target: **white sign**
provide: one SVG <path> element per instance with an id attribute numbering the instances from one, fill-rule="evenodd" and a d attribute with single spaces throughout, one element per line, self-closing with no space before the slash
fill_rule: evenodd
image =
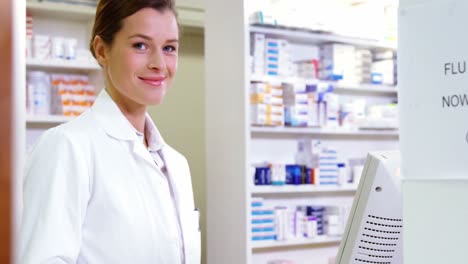
<path id="1" fill-rule="evenodd" d="M 411 1 L 414 3 L 404 5 L 400 0 L 398 64 L 398 79 L 401 128 L 400 142 L 402 161 L 402 174 L 405 179 L 468 179 L 468 38 L 467 28 L 468 24 L 468 1 L 455 1 Z"/>

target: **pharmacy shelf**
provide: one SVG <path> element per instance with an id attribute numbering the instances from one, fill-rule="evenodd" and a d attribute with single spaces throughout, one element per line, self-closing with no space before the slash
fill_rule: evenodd
<path id="1" fill-rule="evenodd" d="M 284 247 L 307 246 L 322 246 L 328 244 L 338 244 L 342 241 L 341 237 L 334 237 L 320 236 L 313 239 L 292 239 L 284 241 L 277 241 L 273 240 L 269 241 L 252 241 L 252 250 L 258 249 L 277 248 Z"/>
<path id="2" fill-rule="evenodd" d="M 27 1 L 26 4 L 27 12 L 34 16 L 52 17 L 70 20 L 80 20 L 84 22 L 89 22 L 93 20 L 95 15 L 96 9 L 95 7 L 79 5 L 63 3 L 43 2 Z"/>
<path id="3" fill-rule="evenodd" d="M 74 4 L 60 3 L 27 1 L 26 5 L 27 9 L 27 12 L 35 16 L 53 17 L 63 19 L 87 22 L 92 22 L 94 19 L 96 8 L 94 7 Z M 193 28 L 203 28 L 204 26 L 205 14 L 202 8 L 190 6 L 176 6 L 178 13 L 178 18 L 181 25 Z"/>
<path id="4" fill-rule="evenodd" d="M 288 82 L 303 81 L 307 83 L 311 83 L 318 82 L 327 83 L 333 86 L 335 91 L 341 93 L 351 92 L 367 93 L 374 94 L 397 95 L 398 91 L 396 86 L 387 85 L 367 84 L 350 84 L 339 82 L 326 81 L 318 80 L 308 80 L 296 77 L 287 77 L 267 76 L 263 76 L 251 75 L 251 82 L 266 82 L 280 84 L 283 82 Z"/>
<path id="5" fill-rule="evenodd" d="M 73 117 L 68 116 L 52 115 L 43 115 L 39 116 L 29 115 L 26 119 L 27 124 L 47 124 L 56 125 L 60 124 L 65 123 L 75 118 Z"/>
<path id="6" fill-rule="evenodd" d="M 346 84 L 334 82 L 328 82 L 334 86 L 334 90 L 339 93 L 342 92 L 346 93 L 347 92 L 357 92 L 366 93 L 387 94 L 392 94 L 396 96 L 398 92 L 397 87 L 395 86 L 386 85 L 364 84 Z"/>
<path id="7" fill-rule="evenodd" d="M 324 186 L 302 185 L 285 185 L 283 186 L 253 186 L 251 190 L 251 194 L 282 194 L 305 193 L 315 193 L 319 194 L 326 193 L 345 193 L 354 192 L 357 190 L 356 186 Z"/>
<path id="8" fill-rule="evenodd" d="M 336 128 L 325 128 L 303 127 L 279 127 L 257 126 L 252 126 L 250 130 L 252 134 L 263 135 L 267 134 L 272 135 L 297 135 L 304 136 L 302 135 L 319 136 L 371 136 L 398 137 L 399 133 L 397 129 L 392 129 L 392 130 L 385 128 L 379 129 L 377 128 L 361 130 L 348 130 Z"/>
<path id="9" fill-rule="evenodd" d="M 67 60 L 52 59 L 44 61 L 45 60 L 31 59 L 27 59 L 26 66 L 30 69 L 45 69 L 68 70 L 72 70 L 95 71 L 102 69 L 96 61 L 91 61 L 71 60 L 67 61 Z"/>
<path id="10" fill-rule="evenodd" d="M 277 26 L 263 25 L 254 25 L 250 26 L 250 33 L 258 33 L 265 34 L 271 37 L 275 37 L 287 39 L 290 41 L 298 43 L 314 44 L 329 43 L 342 43 L 361 47 L 375 49 L 373 48 L 396 50 L 397 46 L 395 42 L 386 41 L 343 36 L 327 33 L 319 33 L 303 29 L 290 28 Z"/>

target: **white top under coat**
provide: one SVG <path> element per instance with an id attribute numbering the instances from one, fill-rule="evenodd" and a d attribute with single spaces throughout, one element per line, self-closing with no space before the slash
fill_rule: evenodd
<path id="1" fill-rule="evenodd" d="M 73 121 L 46 131 L 32 151 L 26 167 L 23 194 L 24 205 L 19 242 L 19 263 L 25 264 L 72 263 L 84 264 L 93 263 L 159 263 L 172 264 L 181 262 L 179 239 L 173 213 L 169 209 L 174 208 L 166 177 L 161 173 L 149 151 L 141 143 L 134 129 L 107 93 L 103 90 L 91 109 Z M 184 242 L 185 264 L 200 264 L 200 233 L 198 227 L 198 212 L 194 210 L 193 194 L 190 173 L 186 159 L 165 143 L 160 150 L 173 190 L 173 196 L 180 219 L 180 225 Z"/>

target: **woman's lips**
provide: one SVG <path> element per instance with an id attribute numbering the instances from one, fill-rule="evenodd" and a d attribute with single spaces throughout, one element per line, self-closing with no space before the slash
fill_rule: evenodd
<path id="1" fill-rule="evenodd" d="M 147 84 L 153 86 L 160 86 L 164 83 L 165 77 L 163 76 L 159 76 L 161 77 L 139 77 L 140 81 L 141 80 Z"/>

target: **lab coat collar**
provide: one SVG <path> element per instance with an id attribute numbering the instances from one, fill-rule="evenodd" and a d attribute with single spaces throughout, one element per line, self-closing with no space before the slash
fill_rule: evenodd
<path id="1" fill-rule="evenodd" d="M 91 110 L 95 115 L 102 127 L 110 136 L 120 140 L 134 141 L 139 139 L 135 132 L 135 128 L 133 126 L 124 115 L 110 96 L 104 88 L 98 96 L 95 101 Z"/>
<path id="2" fill-rule="evenodd" d="M 146 113 L 145 128 L 145 133 L 141 133 L 141 132 L 135 129 L 135 133 L 136 133 L 138 137 L 140 142 L 144 145 L 145 143 L 145 138 L 146 138 L 148 145 L 148 150 L 151 152 L 156 152 L 162 149 L 166 144 L 158 130 L 156 126 L 149 115 L 147 114 Z"/>
<path id="3" fill-rule="evenodd" d="M 129 140 L 134 141 L 138 139 L 137 131 L 124 115 L 117 105 L 104 88 L 96 99 L 92 108 L 91 109 L 95 114 L 100 123 L 106 132 L 106 133 L 115 138 L 122 140 Z M 145 135 L 147 138 L 150 151 L 157 151 L 163 148 L 166 144 L 150 116 L 146 112 L 145 129 Z"/>
<path id="4" fill-rule="evenodd" d="M 149 151 L 157 151 L 162 150 L 166 144 L 149 115 L 146 112 L 145 129 L 145 136 L 148 137 L 149 152 L 145 147 L 138 136 L 137 131 L 124 115 L 110 96 L 105 89 L 98 95 L 98 96 L 91 110 L 95 114 L 96 118 L 108 135 L 119 140 L 127 141 L 131 143 L 131 148 L 133 152 L 147 162 L 152 168 L 157 168 L 153 158 Z"/>
<path id="5" fill-rule="evenodd" d="M 152 152 L 161 150 L 166 144 L 159 131 L 150 116 L 146 112 L 145 129 L 145 137 L 147 137 L 148 149 Z"/>

